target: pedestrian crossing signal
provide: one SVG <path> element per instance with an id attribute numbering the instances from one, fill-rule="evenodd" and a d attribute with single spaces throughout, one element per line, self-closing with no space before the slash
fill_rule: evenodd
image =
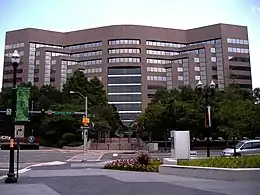
<path id="1" fill-rule="evenodd" d="M 82 120 L 82 124 L 83 126 L 87 126 L 90 122 L 89 118 L 85 117 L 83 117 Z"/>

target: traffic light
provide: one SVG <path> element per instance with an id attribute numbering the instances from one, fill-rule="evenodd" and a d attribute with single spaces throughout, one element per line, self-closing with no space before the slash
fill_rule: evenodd
<path id="1" fill-rule="evenodd" d="M 89 125 L 90 121 L 89 118 L 85 117 L 83 117 L 82 120 L 82 125 L 85 126 Z"/>
<path id="2" fill-rule="evenodd" d="M 45 109 L 43 107 L 41 110 L 41 115 L 44 116 L 45 116 Z"/>

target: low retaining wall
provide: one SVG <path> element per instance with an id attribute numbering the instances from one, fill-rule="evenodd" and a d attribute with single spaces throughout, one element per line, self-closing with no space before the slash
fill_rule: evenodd
<path id="1" fill-rule="evenodd" d="M 235 168 L 223 168 L 201 167 L 185 166 L 173 165 L 164 165 L 164 164 L 159 167 L 159 173 L 164 174 L 180 176 L 187 177 L 194 177 L 199 178 L 216 180 L 233 181 L 250 181 L 255 180 L 260 181 L 260 168 L 239 168 L 241 169 Z"/>

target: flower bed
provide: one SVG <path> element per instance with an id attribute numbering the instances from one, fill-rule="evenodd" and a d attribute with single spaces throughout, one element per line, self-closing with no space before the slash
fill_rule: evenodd
<path id="1" fill-rule="evenodd" d="M 158 172 L 159 166 L 162 163 L 158 160 L 149 161 L 147 165 L 143 164 L 142 164 L 136 159 L 120 159 L 118 160 L 117 160 L 107 163 L 104 168 L 107 169 L 123 170 L 132 171 L 152 172 Z"/>
<path id="2" fill-rule="evenodd" d="M 199 159 L 187 161 L 184 161 L 178 162 L 178 165 L 187 166 L 194 166 L 209 167 L 228 168 L 260 168 L 260 155 L 253 155 L 251 156 L 231 157 L 219 157 L 207 159 Z"/>

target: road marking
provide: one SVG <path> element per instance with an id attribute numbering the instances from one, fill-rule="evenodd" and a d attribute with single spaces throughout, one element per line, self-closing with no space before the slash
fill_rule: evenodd
<path id="1" fill-rule="evenodd" d="M 30 171 L 32 167 L 47 166 L 59 165 L 66 164 L 66 162 L 56 161 L 52 161 L 54 162 L 50 162 L 35 164 L 31 165 L 18 171 L 18 173 L 22 174 L 23 173 Z M 0 176 L 0 180 L 4 179 L 8 176 L 6 175 L 2 176 Z M 8 170 L 10 169 L 6 169 L 4 170 Z M 15 174 L 17 173 L 16 171 Z"/>

